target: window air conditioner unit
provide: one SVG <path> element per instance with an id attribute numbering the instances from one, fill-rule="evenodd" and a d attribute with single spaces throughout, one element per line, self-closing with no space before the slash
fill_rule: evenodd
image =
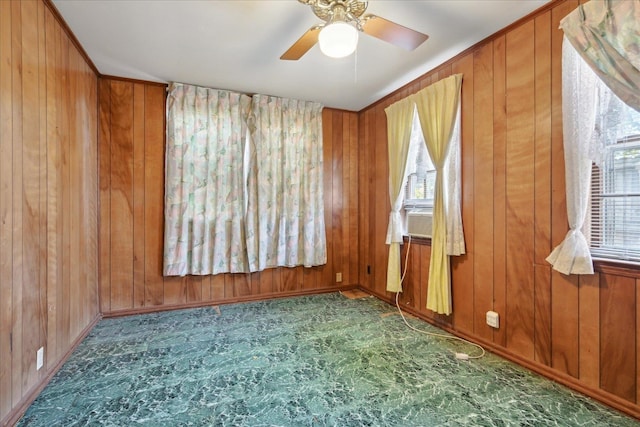
<path id="1" fill-rule="evenodd" d="M 433 216 L 432 212 L 418 211 L 409 211 L 407 214 L 407 233 L 413 237 L 431 238 L 432 234 L 432 222 Z"/>

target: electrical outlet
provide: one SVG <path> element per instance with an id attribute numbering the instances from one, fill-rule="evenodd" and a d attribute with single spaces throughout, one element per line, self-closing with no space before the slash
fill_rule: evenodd
<path id="1" fill-rule="evenodd" d="M 336 273 L 336 281 L 337 283 L 341 283 L 342 281 L 342 274 L 343 273 L 340 272 Z"/>
<path id="2" fill-rule="evenodd" d="M 499 314 L 496 312 L 492 311 L 488 311 L 486 314 L 486 324 L 490 326 L 497 329 L 499 328 Z"/>
<path id="3" fill-rule="evenodd" d="M 36 369 L 39 370 L 42 368 L 44 361 L 44 347 L 42 347 L 37 350 L 37 354 Z"/>

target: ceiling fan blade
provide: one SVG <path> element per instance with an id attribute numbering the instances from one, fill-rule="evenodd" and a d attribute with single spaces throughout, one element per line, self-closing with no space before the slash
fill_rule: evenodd
<path id="1" fill-rule="evenodd" d="M 317 43 L 319 33 L 322 27 L 318 25 L 311 28 L 290 47 L 280 58 L 282 60 L 298 60 L 310 49 Z"/>
<path id="2" fill-rule="evenodd" d="M 410 51 L 415 49 L 421 44 L 428 39 L 428 35 L 419 32 L 374 15 L 366 15 L 363 19 L 363 31 L 367 34 L 395 45 Z"/>

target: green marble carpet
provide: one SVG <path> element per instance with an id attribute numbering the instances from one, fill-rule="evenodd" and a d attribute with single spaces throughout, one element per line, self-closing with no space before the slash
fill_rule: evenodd
<path id="1" fill-rule="evenodd" d="M 81 344 L 17 424 L 21 426 L 343 426 L 638 426 L 639 422 L 491 354 L 479 360 L 457 361 L 453 351 L 474 352 L 462 343 L 425 336 L 409 330 L 393 307 L 374 298 L 348 299 L 338 293 L 205 308 L 175 311 L 102 320 Z M 439 331 L 420 320 L 409 319 L 412 325 L 426 330 Z"/>

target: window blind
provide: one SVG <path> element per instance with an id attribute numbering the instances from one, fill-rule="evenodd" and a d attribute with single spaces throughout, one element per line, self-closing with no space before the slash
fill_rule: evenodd
<path id="1" fill-rule="evenodd" d="M 590 244 L 593 256 L 601 258 L 609 258 L 636 262 L 640 262 L 640 134 L 629 138 L 625 138 L 607 147 L 604 161 L 601 166 L 593 165 L 592 170 L 591 191 Z"/>

